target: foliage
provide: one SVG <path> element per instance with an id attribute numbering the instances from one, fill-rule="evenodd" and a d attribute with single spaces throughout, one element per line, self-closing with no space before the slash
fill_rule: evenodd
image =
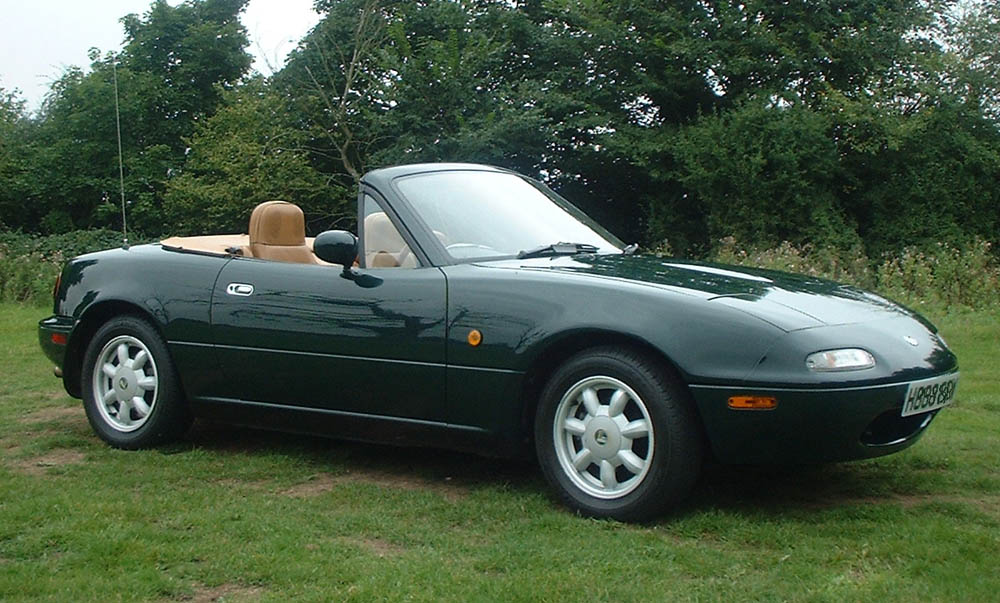
<path id="1" fill-rule="evenodd" d="M 345 0 L 325 4 L 326 15 L 301 42 L 299 48 L 290 55 L 285 68 L 274 78 L 277 89 L 291 100 L 291 107 L 302 120 L 322 158 L 326 159 L 329 171 L 347 176 L 346 184 L 356 185 L 366 169 L 368 147 L 376 141 L 370 130 L 376 120 L 373 116 L 384 110 L 387 102 L 380 92 L 384 82 L 390 77 L 379 61 L 383 45 L 387 40 L 387 16 L 377 0 Z"/>
<path id="2" fill-rule="evenodd" d="M 713 250 L 709 256 L 709 260 L 725 264 L 760 267 L 818 277 L 854 285 L 868 289 L 876 288 L 876 271 L 860 246 L 849 249 L 829 248 L 818 248 L 808 244 L 797 246 L 787 241 L 771 248 L 742 248 L 733 237 L 725 237 Z"/>
<path id="3" fill-rule="evenodd" d="M 696 213 L 705 220 L 704 232 L 713 240 L 728 236 L 765 248 L 786 240 L 798 245 L 807 242 L 823 247 L 851 247 L 858 242 L 842 211 L 836 194 L 837 184 L 841 176 L 836 145 L 828 138 L 829 118 L 800 104 L 784 107 L 749 103 L 721 114 L 707 116 L 681 131 L 674 142 L 678 181 L 688 191 L 690 203 L 700 203 Z M 653 223 L 652 227 L 666 233 L 677 221 L 670 220 L 665 223 Z"/>
<path id="4" fill-rule="evenodd" d="M 964 246 L 977 237 L 997 243 L 1000 222 L 1000 90 L 997 69 L 1000 8 L 978 0 L 870 0 L 819 2 L 587 1 L 318 0 L 322 17 L 272 79 L 247 78 L 246 34 L 237 20 L 246 0 L 189 0 L 175 6 L 156 0 L 144 15 L 125 17 L 126 45 L 118 56 L 94 54 L 90 72 L 71 68 L 54 85 L 41 115 L 29 120 L 15 97 L 3 96 L 0 154 L 0 219 L 9 226 L 49 234 L 88 226 L 120 226 L 113 103 L 114 76 L 120 85 L 128 216 L 133 228 L 156 234 L 168 224 L 185 232 L 241 229 L 247 209 L 257 199 L 283 195 L 303 204 L 314 229 L 336 221 L 346 210 L 362 172 L 375 167 L 421 161 L 471 161 L 502 165 L 541 179 L 627 240 L 669 241 L 679 253 L 704 255 L 720 237 L 734 236 L 741 245 L 772 248 L 787 240 L 797 246 L 858 248 L 872 258 L 911 247 Z"/>
<path id="5" fill-rule="evenodd" d="M 234 86 L 250 66 L 250 58 L 242 48 L 247 45 L 246 33 L 237 19 L 247 0 L 192 0 L 172 7 L 163 0 L 156 0 L 144 16 L 125 16 L 126 42 L 120 55 L 103 55 L 92 49 L 90 72 L 71 67 L 53 84 L 30 140 L 18 148 L 27 165 L 15 182 L 25 190 L 21 212 L 3 215 L 6 226 L 50 233 L 89 227 L 120 227 L 118 149 L 116 140 L 115 79 L 119 90 L 126 197 L 131 226 L 155 234 L 163 228 L 162 197 L 169 176 L 184 164 L 184 137 L 192 134 L 195 124 L 214 112 L 222 89 Z"/>
<path id="6" fill-rule="evenodd" d="M 98 229 L 68 232 L 63 234 L 40 237 L 36 235 L 8 231 L 0 232 L 0 300 L 41 304 L 47 304 L 51 302 L 53 284 L 61 271 L 65 260 L 86 253 L 119 246 L 122 242 L 122 233 L 109 230 Z"/>
<path id="7" fill-rule="evenodd" d="M 997 294 L 1000 289 L 1000 264 L 989 241 L 978 239 L 958 247 L 942 243 L 924 251 L 910 246 L 899 254 L 887 254 L 873 259 L 865 255 L 860 246 L 849 249 L 814 247 L 810 245 L 796 246 L 786 241 L 774 248 L 742 248 L 733 237 L 722 239 L 709 258 L 721 263 L 762 267 L 817 276 L 870 289 L 915 308 L 936 310 L 942 312 L 963 308 L 982 309 L 997 308 L 1000 304 Z"/>
<path id="8" fill-rule="evenodd" d="M 126 34 L 126 43 L 119 59 L 128 70 L 150 76 L 158 85 L 154 93 L 144 97 L 142 126 L 150 128 L 140 146 L 152 143 L 167 144 L 176 152 L 183 152 L 183 138 L 191 134 L 194 124 L 214 112 L 224 90 L 233 88 L 250 67 L 251 59 L 244 49 L 248 44 L 246 32 L 238 18 L 249 0 L 216 0 L 188 1 L 173 7 L 163 0 L 155 0 L 146 14 L 141 17 L 131 13 L 122 19 Z"/>
<path id="9" fill-rule="evenodd" d="M 946 57 L 945 84 L 950 87 L 954 95 L 975 109 L 979 109 L 996 123 L 1000 118 L 1000 3 L 982 0 L 966 0 L 942 14 L 942 34 L 948 42 L 949 53 Z"/>
<path id="10" fill-rule="evenodd" d="M 908 115 L 887 114 L 852 104 L 843 106 L 831 135 L 837 139 L 844 177 L 841 196 L 843 209 L 857 225 L 857 231 L 872 255 L 898 251 L 911 244 L 926 248 L 940 242 L 961 246 L 977 236 L 995 240 L 1000 226 L 1000 124 L 990 122 L 979 113 L 948 98 L 925 100 L 923 109 Z"/>
<path id="11" fill-rule="evenodd" d="M 346 0 L 321 3 L 327 14 L 289 58 L 286 66 L 274 79 L 275 87 L 292 100 L 290 105 L 312 137 L 315 161 L 346 184 L 354 185 L 365 170 L 379 166 L 418 161 L 479 161 L 505 164 L 531 172 L 548 141 L 542 116 L 529 103 L 542 95 L 533 81 L 521 84 L 515 75 L 512 41 L 524 16 L 489 2 L 477 7 L 452 2 L 408 3 L 381 3 L 371 0 Z"/>
<path id="12" fill-rule="evenodd" d="M 62 265 L 46 260 L 37 254 L 11 256 L 0 256 L 0 300 L 41 305 L 52 301 L 52 289 Z"/>
<path id="13" fill-rule="evenodd" d="M 222 107 L 211 117 L 198 125 L 189 141 L 190 149 L 183 172 L 168 181 L 164 203 L 164 211 L 174 234 L 203 234 L 207 232 L 246 232 L 251 211 L 258 203 L 273 199 L 287 199 L 299 205 L 315 225 L 310 230 L 319 232 L 339 223 L 351 224 L 354 192 L 328 182 L 328 178 L 312 167 L 305 149 L 309 137 L 289 124 L 283 101 L 259 79 L 236 90 L 225 93 Z"/>
<path id="14" fill-rule="evenodd" d="M 997 294 L 1000 289 L 1000 266 L 989 242 L 980 239 L 963 247 L 953 247 L 942 243 L 928 251 L 922 251 L 910 246 L 897 256 L 885 256 L 878 267 L 877 279 L 879 290 L 888 296 L 900 299 L 915 307 L 947 308 L 958 307 L 981 308 L 995 307 L 1000 303 Z"/>
<path id="15" fill-rule="evenodd" d="M 20 215 L 24 210 L 25 199 L 27 192 L 25 175 L 29 165 L 25 150 L 31 147 L 32 125 L 26 114 L 24 101 L 17 90 L 8 91 L 0 86 L 0 228 L 8 222 L 13 223 L 20 219 Z"/>

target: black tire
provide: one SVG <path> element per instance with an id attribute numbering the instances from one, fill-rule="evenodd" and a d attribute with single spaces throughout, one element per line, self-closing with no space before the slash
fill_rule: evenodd
<path id="1" fill-rule="evenodd" d="M 191 419 L 174 366 L 162 337 L 147 321 L 134 316 L 122 316 L 113 319 L 101 326 L 88 344 L 81 373 L 81 388 L 84 406 L 90 424 L 97 435 L 113 447 L 124 449 L 146 448 L 177 438 L 190 426 Z M 122 348 L 126 362 L 122 362 Z M 104 401 L 106 393 L 109 401 Z"/>
<path id="2" fill-rule="evenodd" d="M 661 514 L 687 496 L 701 472 L 704 454 L 702 431 L 687 389 L 668 367 L 637 350 L 624 347 L 603 347 L 584 351 L 570 358 L 552 375 L 542 393 L 535 418 L 535 440 L 538 459 L 546 479 L 561 501 L 584 515 L 628 521 L 644 521 Z"/>

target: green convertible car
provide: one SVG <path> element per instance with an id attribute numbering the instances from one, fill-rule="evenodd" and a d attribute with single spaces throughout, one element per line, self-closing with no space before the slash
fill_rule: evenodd
<path id="1" fill-rule="evenodd" d="M 194 417 L 354 439 L 458 449 L 494 456 L 536 456 L 548 483 L 564 502 L 584 514 L 640 521 L 661 512 L 688 494 L 708 454 L 725 463 L 811 463 L 882 456 L 912 445 L 956 394 L 957 359 L 925 318 L 874 294 L 817 278 L 640 255 L 543 185 L 504 169 L 468 164 L 422 164 L 374 170 L 362 179 L 358 200 L 358 234 L 331 230 L 306 239 L 302 211 L 290 202 L 270 201 L 255 208 L 246 234 L 187 237 L 85 255 L 69 261 L 55 287 L 54 314 L 39 323 L 40 343 L 70 395 L 81 398 L 93 430 L 113 447 L 141 449 L 181 435 Z"/>

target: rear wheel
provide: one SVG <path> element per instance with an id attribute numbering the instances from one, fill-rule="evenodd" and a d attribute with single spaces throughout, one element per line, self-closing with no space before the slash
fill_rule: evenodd
<path id="1" fill-rule="evenodd" d="M 89 344 L 84 359 L 82 379 L 82 390 L 85 410 L 94 432 L 109 444 L 117 448 L 134 449 L 152 446 L 179 436 L 190 425 L 190 419 L 170 356 L 162 339 L 154 328 L 142 319 L 132 316 L 123 316 L 109 321 L 98 330 Z"/>
<path id="2" fill-rule="evenodd" d="M 648 356 L 628 348 L 610 347 L 585 351 L 571 358 L 553 374 L 543 392 L 536 416 L 535 437 L 538 456 L 544 475 L 559 497 L 570 506 L 586 515 L 630 521 L 641 521 L 659 514 L 688 494 L 701 470 L 703 449 L 698 422 L 685 389 L 669 372 Z"/>

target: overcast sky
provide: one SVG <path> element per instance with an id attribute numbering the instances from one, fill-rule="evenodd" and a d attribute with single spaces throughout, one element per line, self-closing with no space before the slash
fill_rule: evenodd
<path id="1" fill-rule="evenodd" d="M 88 50 L 94 46 L 103 51 L 120 49 L 125 33 L 118 19 L 130 13 L 145 14 L 153 0 L 0 0 L 0 86 L 7 90 L 20 89 L 31 110 L 37 110 L 51 83 L 69 66 L 89 67 Z M 252 68 L 270 75 L 269 64 L 279 69 L 287 54 L 304 34 L 318 21 L 318 16 L 312 9 L 312 0 L 251 0 L 242 18 L 250 40 L 249 52 L 256 58 Z M 168 0 L 171 5 L 179 4 L 179 0 Z"/>

